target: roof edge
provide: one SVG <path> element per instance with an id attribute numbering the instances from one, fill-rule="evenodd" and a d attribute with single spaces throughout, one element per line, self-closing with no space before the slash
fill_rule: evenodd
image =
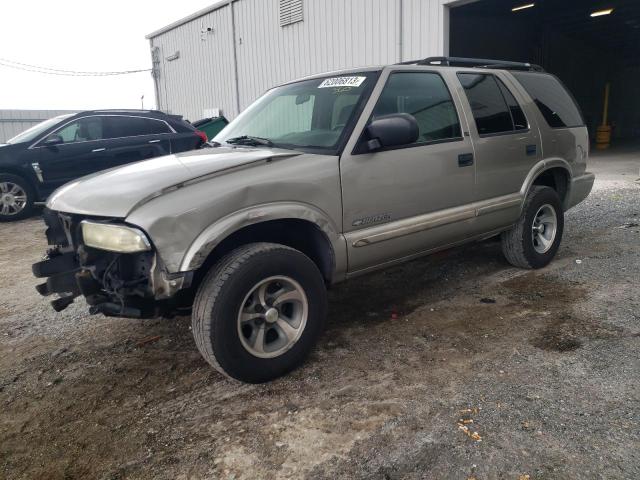
<path id="1" fill-rule="evenodd" d="M 195 12 L 172 23 L 150 33 L 145 36 L 146 39 L 150 40 L 160 35 L 176 28 L 200 17 L 219 9 L 220 9 L 225 7 L 238 0 L 219 0 L 211 5 Z"/>

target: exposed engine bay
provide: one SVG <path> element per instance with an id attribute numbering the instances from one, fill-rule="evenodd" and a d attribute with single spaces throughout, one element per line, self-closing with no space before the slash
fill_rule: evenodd
<path id="1" fill-rule="evenodd" d="M 35 287 L 42 296 L 58 294 L 58 298 L 50 302 L 56 311 L 64 311 L 78 296 L 84 296 L 92 314 L 101 313 L 108 316 L 147 318 L 171 315 L 182 308 L 188 308 L 188 302 L 181 302 L 181 295 L 176 295 L 190 286 L 192 278 L 191 272 L 174 275 L 167 273 L 154 250 L 132 253 L 119 253 L 88 247 L 83 242 L 80 225 L 84 218 L 52 211 L 47 209 L 43 214 L 47 227 L 46 234 L 50 248 L 42 261 L 33 265 L 33 274 L 39 278 L 46 278 L 45 282 Z M 108 218 L 97 220 L 109 222 Z"/>

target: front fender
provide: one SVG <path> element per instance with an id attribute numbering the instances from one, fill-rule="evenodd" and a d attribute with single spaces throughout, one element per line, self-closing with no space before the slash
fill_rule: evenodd
<path id="1" fill-rule="evenodd" d="M 233 213 L 222 218 L 208 227 L 195 239 L 187 250 L 180 264 L 180 271 L 191 271 L 200 267 L 218 244 L 230 235 L 245 227 L 267 221 L 290 219 L 304 220 L 315 224 L 325 235 L 332 246 L 335 259 L 335 268 L 334 277 L 339 278 L 345 274 L 347 261 L 345 242 L 337 226 L 325 212 L 311 205 L 297 202 L 278 202 L 255 206 Z"/>

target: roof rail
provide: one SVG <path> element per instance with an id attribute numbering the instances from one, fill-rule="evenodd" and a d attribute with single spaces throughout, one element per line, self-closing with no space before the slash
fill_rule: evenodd
<path id="1" fill-rule="evenodd" d="M 429 65 L 452 66 L 461 66 L 483 68 L 491 68 L 513 70 L 519 70 L 545 72 L 541 66 L 535 64 L 500 60 L 456 57 L 429 57 L 423 59 L 401 62 L 396 65 Z"/>
<path id="2" fill-rule="evenodd" d="M 159 110 L 149 109 L 137 109 L 125 108 L 123 109 L 106 109 L 90 110 L 90 111 L 98 113 L 120 112 L 133 113 L 165 113 Z"/>

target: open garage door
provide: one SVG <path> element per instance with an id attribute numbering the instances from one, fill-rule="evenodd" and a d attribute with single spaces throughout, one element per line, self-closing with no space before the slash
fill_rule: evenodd
<path id="1" fill-rule="evenodd" d="M 610 97 L 607 122 L 612 128 L 612 144 L 633 142 L 640 144 L 640 0 L 480 0 L 450 9 L 450 56 L 492 58 L 537 63 L 556 75 L 569 87 L 581 107 L 592 139 L 603 120 L 604 93 L 606 84 L 610 83 Z"/>

